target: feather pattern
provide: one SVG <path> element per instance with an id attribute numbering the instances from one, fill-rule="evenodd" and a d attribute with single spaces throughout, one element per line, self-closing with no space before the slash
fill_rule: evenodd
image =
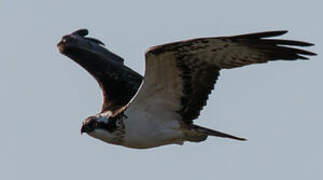
<path id="1" fill-rule="evenodd" d="M 317 55 L 312 52 L 288 46 L 311 46 L 314 44 L 300 41 L 276 39 L 263 39 L 285 34 L 288 31 L 270 31 L 266 32 L 248 34 L 233 36 L 210 38 L 201 38 L 171 43 L 152 47 L 146 53 L 146 63 L 145 80 L 143 85 L 134 101 L 134 105 L 139 105 L 149 104 L 153 106 L 150 102 L 158 102 L 158 107 L 163 107 L 164 110 L 178 112 L 181 116 L 183 121 L 189 124 L 198 117 L 201 110 L 206 104 L 209 95 L 213 89 L 219 75 L 220 69 L 229 69 L 254 64 L 265 63 L 269 61 L 282 60 L 286 60 L 309 59 L 305 56 Z M 153 100 L 160 99 L 158 101 Z"/>

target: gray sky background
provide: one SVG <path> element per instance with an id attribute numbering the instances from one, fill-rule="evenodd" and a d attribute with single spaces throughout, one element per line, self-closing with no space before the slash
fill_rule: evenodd
<path id="1" fill-rule="evenodd" d="M 322 105 L 323 99 L 322 70 L 323 62 L 320 55 L 312 58 L 308 61 L 286 62 L 277 62 L 223 71 L 207 106 L 196 123 L 237 135 L 248 138 L 248 142 L 239 142 L 226 139 L 210 138 L 201 144 L 187 143 L 183 146 L 172 145 L 146 150 L 136 150 L 108 144 L 84 135 L 80 135 L 81 121 L 86 117 L 99 111 L 101 106 L 101 93 L 94 79 L 76 64 L 56 51 L 56 44 L 62 36 L 79 28 L 89 28 L 91 36 L 95 37 L 106 43 L 107 48 L 125 58 L 126 64 L 143 75 L 144 69 L 144 50 L 150 46 L 173 41 L 199 37 L 231 35 L 268 30 L 290 30 L 283 38 L 314 42 L 316 46 L 309 49 L 319 54 L 323 52 L 322 1 L 317 0 L 299 1 L 290 0 L 252 1 L 175 1 L 171 0 L 149 1 L 67 1 L 63 0 L 47 1 L 39 0 L 29 1 L 1 0 L 0 5 L 1 35 L 0 50 L 1 113 L 0 128 L 0 179 L 45 179 L 49 180 L 66 179 L 152 179 L 156 180 L 173 179 L 210 179 L 286 180 L 323 179 L 323 155 L 322 130 L 323 124 Z"/>

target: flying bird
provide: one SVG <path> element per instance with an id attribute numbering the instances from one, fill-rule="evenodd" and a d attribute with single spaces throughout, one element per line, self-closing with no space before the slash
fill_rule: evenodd
<path id="1" fill-rule="evenodd" d="M 97 81 L 103 93 L 103 103 L 101 112 L 85 119 L 82 124 L 81 132 L 108 143 L 125 146 L 131 148 L 151 148 L 169 144 L 177 144 L 182 145 L 185 141 L 198 142 L 206 140 L 208 136 L 214 136 L 244 141 L 246 139 L 194 124 L 193 120 L 197 119 L 217 81 L 221 69 L 229 69 L 254 64 L 265 63 L 269 61 L 283 60 L 292 61 L 300 59 L 305 60 L 316 53 L 292 47 L 297 46 L 304 47 L 314 45 L 310 43 L 292 40 L 274 39 L 269 38 L 286 34 L 288 31 L 271 31 L 232 36 L 200 38 L 154 46 L 147 50 L 145 54 L 145 76 L 143 77 L 139 74 L 125 65 L 123 59 L 105 48 L 103 43 L 95 38 L 87 37 L 89 30 L 81 29 L 64 36 L 57 45 L 59 52 L 69 57 L 90 73 Z"/>

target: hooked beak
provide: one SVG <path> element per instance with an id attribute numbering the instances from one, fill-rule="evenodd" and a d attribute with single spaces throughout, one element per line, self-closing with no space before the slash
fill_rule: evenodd
<path id="1" fill-rule="evenodd" d="M 82 134 L 87 132 L 87 129 L 85 125 L 82 125 L 81 130 L 81 136 Z"/>

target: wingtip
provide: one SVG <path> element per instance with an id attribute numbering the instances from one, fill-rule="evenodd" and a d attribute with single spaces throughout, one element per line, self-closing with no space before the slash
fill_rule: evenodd
<path id="1" fill-rule="evenodd" d="M 288 33 L 288 30 L 277 30 L 273 31 L 266 31 L 262 33 L 258 33 L 261 34 L 263 35 L 259 38 L 265 38 L 269 37 L 280 36 L 285 34 Z"/>
<path id="2" fill-rule="evenodd" d="M 89 34 L 89 33 L 88 29 L 84 28 L 80 29 L 79 29 L 72 33 L 72 34 L 76 34 L 81 36 L 84 37 Z"/>
<path id="3" fill-rule="evenodd" d="M 243 141 L 247 141 L 249 140 L 245 138 L 241 138 L 237 137 L 236 140 Z"/>
<path id="4" fill-rule="evenodd" d="M 280 36 L 287 33 L 289 31 L 287 30 L 277 30 L 275 31 L 267 31 L 251 33 L 239 35 L 233 36 L 233 38 L 237 38 L 238 39 L 242 38 L 251 39 L 258 39 L 267 38 L 271 37 Z"/>
<path id="5" fill-rule="evenodd" d="M 315 44 L 314 43 L 304 42 L 304 46 L 314 46 Z"/>
<path id="6" fill-rule="evenodd" d="M 278 30 L 280 31 L 284 34 L 290 31 L 286 30 Z"/>
<path id="7" fill-rule="evenodd" d="M 268 34 L 273 34 L 273 36 L 279 36 L 285 34 L 289 32 L 288 30 L 276 30 L 274 31 L 267 31 Z"/>

